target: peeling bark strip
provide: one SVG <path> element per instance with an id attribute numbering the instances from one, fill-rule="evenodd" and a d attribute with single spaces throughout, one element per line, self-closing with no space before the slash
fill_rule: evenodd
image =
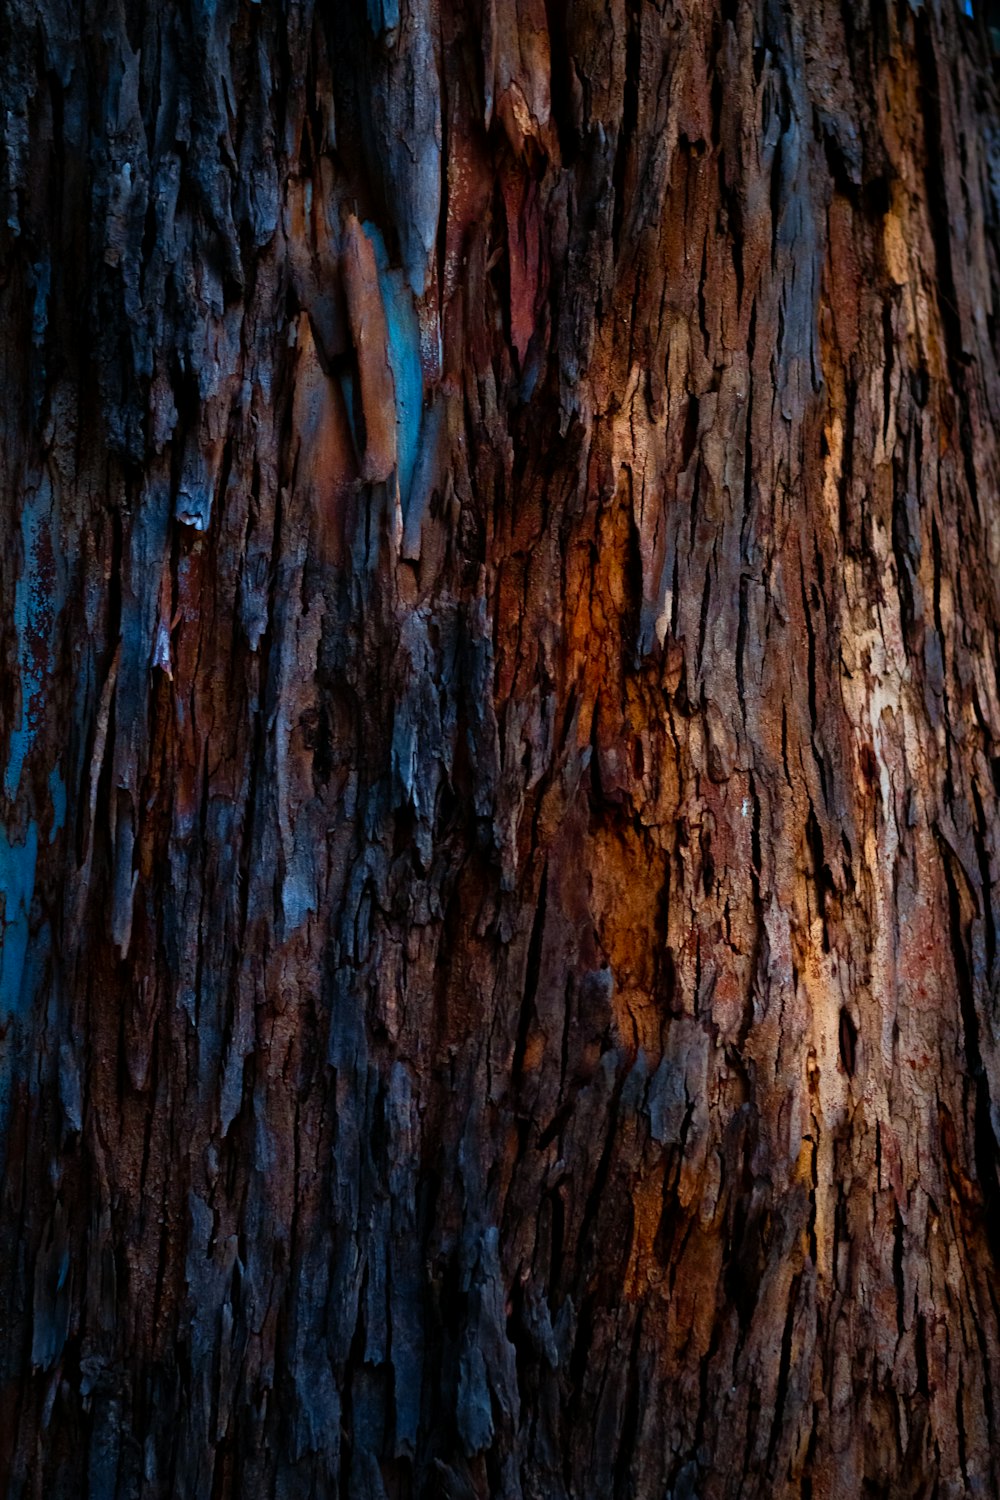
<path id="1" fill-rule="evenodd" d="M 1000 1494 L 1000 974 L 994 889 L 1000 876 L 1000 128 L 985 14 L 958 3 L 482 0 L 102 5 L 6 0 L 0 44 L 0 651 L 0 1308 L 0 1491 L 12 1497 L 544 1500 Z"/>

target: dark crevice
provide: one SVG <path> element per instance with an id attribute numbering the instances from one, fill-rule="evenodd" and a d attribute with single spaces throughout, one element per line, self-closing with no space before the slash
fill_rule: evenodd
<path id="1" fill-rule="evenodd" d="M 849 1078 L 853 1078 L 856 1067 L 857 1045 L 857 1028 L 847 1008 L 842 1006 L 840 1013 L 839 1026 L 839 1047 L 841 1062 Z"/>
<path id="2" fill-rule="evenodd" d="M 958 425 L 968 491 L 977 520 L 980 515 L 972 430 L 970 418 L 966 374 L 969 358 L 964 350 L 955 279 L 949 211 L 949 195 L 944 166 L 951 145 L 946 139 L 941 107 L 937 56 L 929 13 L 923 10 L 915 19 L 916 50 L 920 71 L 926 146 L 924 154 L 927 190 L 926 199 L 936 256 L 938 307 L 947 350 L 950 382 L 959 406 Z"/>
<path id="3" fill-rule="evenodd" d="M 696 447 L 699 428 L 699 401 L 697 396 L 692 394 L 688 398 L 685 410 L 685 417 L 681 440 L 681 462 L 680 467 L 682 472 L 687 469 Z"/>
<path id="4" fill-rule="evenodd" d="M 992 881 L 990 871 L 990 859 L 986 844 L 987 827 L 985 810 L 977 783 L 973 778 L 971 788 L 976 815 L 973 832 L 981 881 L 982 900 L 988 973 L 992 977 L 996 955 L 996 930 L 992 896 Z"/>
<path id="5" fill-rule="evenodd" d="M 968 1486 L 969 1480 L 967 1454 L 967 1442 L 964 1417 L 964 1382 L 960 1368 L 955 1395 L 955 1411 L 957 1443 L 960 1467 L 964 1483 Z"/>
<path id="6" fill-rule="evenodd" d="M 744 574 L 740 576 L 739 589 L 739 612 L 737 632 L 736 663 L 736 675 L 737 691 L 744 723 L 746 723 L 746 705 L 744 665 L 748 632 L 748 595 L 750 579 Z"/>
<path id="7" fill-rule="evenodd" d="M 804 622 L 806 627 L 808 654 L 808 690 L 807 694 L 810 714 L 812 755 L 816 765 L 825 808 L 829 806 L 829 791 L 824 760 L 817 743 L 818 719 L 817 690 L 817 643 L 809 592 L 807 588 L 804 566 L 800 570 Z"/>
<path id="8" fill-rule="evenodd" d="M 974 1153 L 976 1170 L 983 1199 L 982 1209 L 984 1228 L 994 1259 L 1000 1264 L 1000 1186 L 997 1175 L 997 1146 L 992 1124 L 989 1084 L 980 1049 L 980 1028 L 970 958 L 970 940 L 963 920 L 960 881 L 964 882 L 964 877 L 945 839 L 936 829 L 948 893 L 950 936 L 963 1029 L 969 1080 L 975 1091 Z"/>
<path id="9" fill-rule="evenodd" d="M 700 667 L 702 663 L 711 601 L 711 584 L 712 562 L 711 557 L 706 565 L 700 615 L 697 659 Z"/>
<path id="10" fill-rule="evenodd" d="M 905 473 L 894 458 L 893 467 L 894 479 L 892 525 L 892 540 L 900 605 L 900 618 L 903 638 L 909 653 L 915 648 L 915 634 L 914 582 L 916 575 L 916 565 L 919 561 L 919 538 L 912 537 L 909 521 Z"/>
<path id="11" fill-rule="evenodd" d="M 902 1338 L 905 1331 L 905 1286 L 903 1268 L 904 1249 L 903 1244 L 904 1227 L 899 1204 L 895 1202 L 894 1209 L 893 1250 L 892 1261 L 896 1303 L 897 1338 Z"/>
<path id="12" fill-rule="evenodd" d="M 630 1472 L 636 1447 L 640 1417 L 643 1407 L 640 1372 L 641 1338 L 643 1319 L 641 1309 L 636 1317 L 628 1362 L 623 1414 L 614 1469 L 613 1494 L 621 1500 L 631 1500 Z"/>
<path id="13" fill-rule="evenodd" d="M 629 160 L 637 134 L 640 78 L 641 72 L 641 10 L 634 0 L 630 0 L 627 9 L 625 48 L 625 76 L 621 124 L 616 149 L 612 175 L 614 198 L 612 229 L 612 255 L 617 262 L 622 243 L 622 232 L 626 215 L 626 194 Z M 631 244 L 631 234 L 626 241 Z"/>
<path id="14" fill-rule="evenodd" d="M 884 301 L 882 315 L 883 349 L 884 354 L 883 375 L 883 442 L 888 444 L 891 409 L 891 394 L 896 335 L 893 326 L 891 301 Z"/>
<path id="15" fill-rule="evenodd" d="M 748 386 L 746 405 L 743 500 L 743 513 L 741 529 L 741 553 L 745 561 L 750 561 L 749 551 L 753 498 L 753 483 L 754 463 L 752 426 L 753 412 L 754 365 L 756 343 L 757 303 L 755 298 L 752 303 L 749 322 L 747 350 Z"/>
<path id="16" fill-rule="evenodd" d="M 829 898 L 836 891 L 831 869 L 825 858 L 824 845 L 821 828 L 811 805 L 806 824 L 806 837 L 810 855 L 812 870 L 812 876 L 817 902 L 817 912 L 823 924 L 823 952 L 830 952 L 830 947 L 827 914 Z"/>
<path id="17" fill-rule="evenodd" d="M 803 1274 L 799 1272 L 794 1276 L 790 1287 L 784 1327 L 782 1337 L 774 1411 L 769 1439 L 767 1460 L 769 1467 L 773 1462 L 780 1434 L 787 1426 L 785 1407 L 788 1393 L 792 1348 L 792 1338 L 797 1300 Z"/>
<path id="18" fill-rule="evenodd" d="M 572 167 L 578 153 L 578 138 L 572 98 L 573 50 L 567 28 L 568 0 L 544 0 L 548 30 L 551 41 L 551 108 L 559 142 L 561 160 L 564 167 Z"/>
<path id="19" fill-rule="evenodd" d="M 536 908 L 529 943 L 525 972 L 524 991 L 520 1010 L 517 1035 L 511 1073 L 511 1087 L 515 1094 L 522 1075 L 530 1027 L 535 1011 L 535 1001 L 539 979 L 546 913 L 548 882 L 548 861 L 543 868 Z"/>

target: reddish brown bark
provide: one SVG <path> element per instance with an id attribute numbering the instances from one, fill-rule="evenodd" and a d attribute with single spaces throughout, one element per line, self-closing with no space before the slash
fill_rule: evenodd
<path id="1" fill-rule="evenodd" d="M 364 6 L 8 4 L 2 30 L 0 585 L 2 805 L 0 1487 L 11 1496 L 547 1497 L 965 1496 L 999 1491 L 997 866 L 1000 733 L 998 258 L 1000 139 L 985 17 L 952 4 L 484 0 L 371 0 Z"/>

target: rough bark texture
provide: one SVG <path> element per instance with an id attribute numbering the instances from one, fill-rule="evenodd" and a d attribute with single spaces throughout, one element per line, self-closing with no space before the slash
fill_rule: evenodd
<path id="1" fill-rule="evenodd" d="M 953 1 L 375 0 L 356 4 L 6 0 L 0 31 L 0 652 L 0 1127 L 0 1488 L 25 1500 L 674 1497 L 994 1496 L 1000 1491 L 1000 954 L 999 128 L 985 17 Z"/>

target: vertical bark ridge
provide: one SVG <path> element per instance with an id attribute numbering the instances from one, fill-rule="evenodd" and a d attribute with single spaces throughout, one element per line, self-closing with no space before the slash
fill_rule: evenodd
<path id="1" fill-rule="evenodd" d="M 2 401 L 0 985 L 0 1483 L 10 1495 L 500 1497 L 990 1494 L 998 1490 L 998 1317 L 997 770 L 1000 765 L 997 103 L 983 18 L 945 0 L 910 7 L 555 0 L 371 0 L 367 7 L 9 4 L 2 22 Z"/>

